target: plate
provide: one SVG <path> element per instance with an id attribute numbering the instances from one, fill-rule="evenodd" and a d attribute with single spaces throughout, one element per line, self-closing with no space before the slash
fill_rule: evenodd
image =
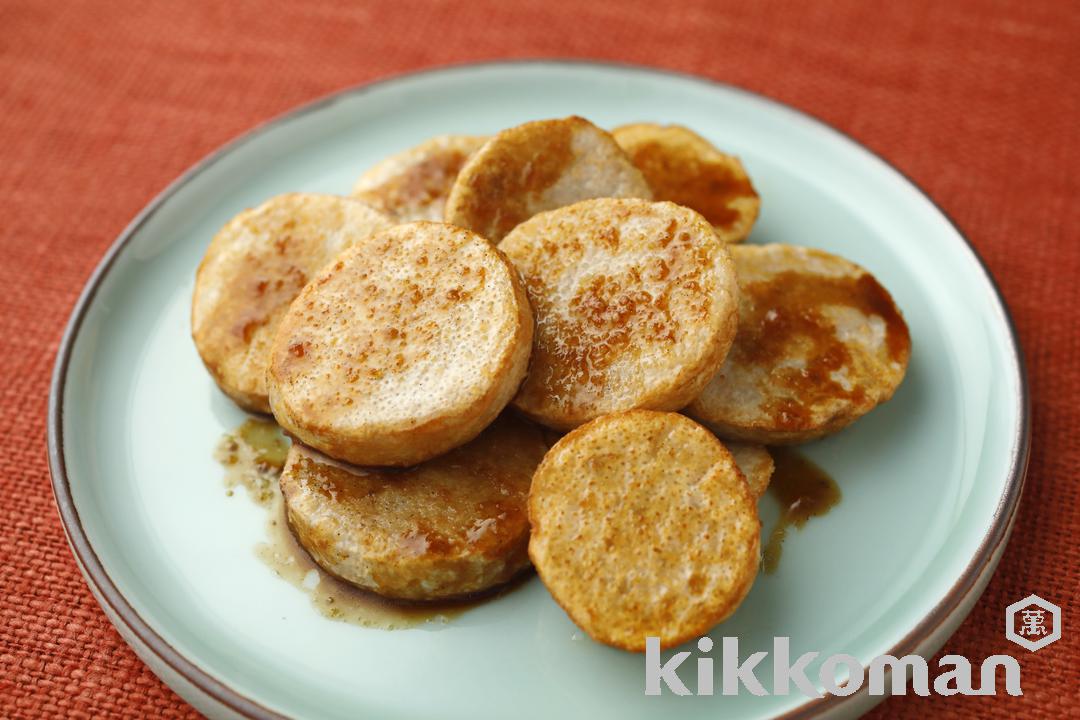
<path id="1" fill-rule="evenodd" d="M 155 199 L 120 236 L 82 292 L 59 353 L 51 396 L 49 442 L 54 491 L 70 543 L 91 588 L 122 635 L 163 679 L 205 714 L 221 717 L 606 717 L 795 717 L 855 715 L 879 700 L 865 693 L 811 700 L 802 695 L 644 696 L 644 658 L 595 644 L 575 628 L 538 580 L 447 622 L 391 632 L 328 621 L 299 590 L 275 576 L 253 553 L 264 536 L 264 512 L 240 493 L 228 498 L 212 450 L 221 435 L 245 418 L 213 385 L 190 341 L 189 308 L 195 268 L 214 232 L 237 212 L 284 191 L 346 193 L 359 173 L 380 158 L 438 133 L 487 133 L 531 119 L 580 114 L 605 127 L 642 119 L 685 124 L 743 159 L 764 201 L 751 241 L 809 245 L 842 255 L 870 269 L 894 295 L 910 326 L 914 348 L 908 375 L 894 399 L 839 435 L 805 447 L 806 453 L 834 476 L 844 492 L 841 505 L 789 537 L 777 573 L 760 576 L 739 611 L 711 635 L 739 637 L 740 655 L 771 649 L 774 636 L 790 637 L 792 655 L 813 649 L 823 656 L 847 652 L 865 665 L 879 654 L 933 653 L 951 634 L 982 592 L 1006 543 L 1021 491 L 1029 444 L 1028 398 L 1022 358 L 1003 298 L 969 243 L 928 197 L 882 159 L 811 117 L 755 94 L 695 78 L 635 67 L 544 61 L 463 66 L 404 76 L 339 93 L 263 125 L 203 160 Z M 779 512 L 768 495 L 760 502 L 766 534 Z M 771 688 L 768 670 L 757 675 Z"/>

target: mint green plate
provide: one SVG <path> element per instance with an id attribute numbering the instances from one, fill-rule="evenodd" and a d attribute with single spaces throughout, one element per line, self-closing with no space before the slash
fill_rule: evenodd
<path id="1" fill-rule="evenodd" d="M 303 593 L 276 577 L 252 552 L 264 536 L 264 513 L 241 493 L 227 498 L 211 451 L 219 436 L 244 418 L 215 388 L 190 342 L 188 312 L 195 268 L 214 232 L 235 213 L 277 193 L 294 190 L 345 193 L 360 172 L 382 157 L 439 133 L 488 133 L 530 119 L 580 114 L 605 127 L 642 119 L 685 124 L 743 159 L 764 201 L 751 241 L 802 244 L 838 253 L 870 269 L 894 295 L 910 326 L 914 347 L 908 376 L 893 400 L 841 434 L 805 448 L 842 485 L 843 503 L 790 536 L 777 574 L 760 576 L 739 612 L 711 633 L 739 637 L 741 653 L 771 649 L 773 636 L 790 636 L 792 652 L 849 653 L 866 665 L 876 654 L 933 653 L 955 629 L 984 588 L 1006 543 L 1021 491 L 1029 441 L 1026 382 L 1020 350 L 1002 299 L 973 249 L 931 200 L 879 157 L 805 114 L 751 93 L 689 77 L 637 68 L 568 62 L 531 62 L 465 66 L 401 77 L 337 94 L 261 126 L 206 159 L 171 185 L 124 231 L 91 279 L 75 310 L 59 354 L 51 397 L 49 443 L 55 494 L 71 545 L 92 590 L 119 631 L 153 670 L 195 706 L 211 716 L 518 718 L 851 716 L 875 702 L 867 693 L 811 701 L 803 696 L 644 697 L 644 658 L 594 644 L 575 628 L 538 580 L 447 623 L 391 632 L 333 622 L 316 613 Z M 779 511 L 768 495 L 760 503 L 767 533 Z"/>

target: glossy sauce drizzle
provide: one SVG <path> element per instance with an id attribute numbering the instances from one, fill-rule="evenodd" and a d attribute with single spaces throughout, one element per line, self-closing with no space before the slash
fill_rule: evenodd
<path id="1" fill-rule="evenodd" d="M 834 322 L 822 309 L 829 307 L 851 307 L 865 317 L 877 316 L 884 321 L 886 349 L 891 362 L 904 362 L 910 350 L 909 330 L 887 291 L 870 275 L 832 277 L 788 271 L 780 273 L 767 281 L 749 283 L 739 288 L 745 297 L 736 343 L 732 351 L 743 365 L 770 368 L 770 382 L 787 391 L 786 396 L 775 399 L 766 407 L 777 427 L 796 431 L 811 425 L 813 408 L 823 406 L 832 400 L 841 399 L 858 406 L 867 402 L 865 390 L 859 383 L 847 388 L 836 379 L 839 371 L 855 364 L 851 347 L 840 340 Z M 805 357 L 805 367 L 788 366 L 787 360 L 792 357 Z"/>
<path id="2" fill-rule="evenodd" d="M 768 574 L 775 572 L 781 557 L 783 543 L 790 527 L 800 528 L 812 517 L 820 517 L 826 514 L 841 501 L 842 494 L 838 485 L 825 471 L 796 451 L 789 448 L 773 447 L 769 449 L 776 465 L 768 490 L 781 504 L 781 515 L 770 535 L 764 549 L 764 571 Z"/>
<path id="3" fill-rule="evenodd" d="M 745 173 L 740 173 L 732 166 L 722 162 L 706 160 L 689 153 L 679 153 L 659 142 L 643 143 L 631 151 L 632 161 L 640 169 L 659 200 L 669 200 L 696 210 L 716 227 L 729 229 L 739 221 L 742 213 L 730 204 L 738 198 L 756 198 L 757 194 Z"/>
<path id="4" fill-rule="evenodd" d="M 506 593 L 518 586 L 525 575 L 493 593 L 478 597 L 439 603 L 409 603 L 392 601 L 359 589 L 332 576 L 317 565 L 295 539 L 285 518 L 284 505 L 277 481 L 285 463 L 290 442 L 272 420 L 250 418 L 219 441 L 214 456 L 226 469 L 225 484 L 230 497 L 237 486 L 245 486 L 251 499 L 268 510 L 266 541 L 258 544 L 255 549 L 256 556 L 280 577 L 308 596 L 314 608 L 324 617 L 357 625 L 388 630 L 407 628 L 429 623 L 441 624 L 477 605 Z"/>

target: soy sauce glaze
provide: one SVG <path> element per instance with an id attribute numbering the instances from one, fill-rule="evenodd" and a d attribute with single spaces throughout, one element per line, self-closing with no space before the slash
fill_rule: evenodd
<path id="1" fill-rule="evenodd" d="M 769 447 L 776 466 L 767 491 L 780 502 L 781 514 L 765 545 L 763 562 L 765 574 L 773 574 L 779 565 L 784 541 L 790 527 L 801 528 L 810 518 L 824 516 L 841 501 L 842 496 L 839 486 L 824 470 L 793 449 L 781 447 Z"/>

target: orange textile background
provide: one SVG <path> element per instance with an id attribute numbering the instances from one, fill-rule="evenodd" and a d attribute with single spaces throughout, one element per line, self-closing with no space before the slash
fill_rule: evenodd
<path id="1" fill-rule="evenodd" d="M 848 0 L 680 3 L 531 0 L 258 3 L 191 0 L 183 3 L 3 0 L 0 13 L 0 432 L 8 440 L 0 465 L 0 717 L 192 717 L 196 713 L 152 675 L 115 633 L 86 588 L 66 544 L 51 495 L 45 449 L 45 411 L 52 364 L 67 316 L 92 268 L 127 222 L 174 177 L 209 151 L 255 124 L 312 98 L 385 75 L 463 61 L 517 57 L 581 57 L 626 61 L 686 71 L 752 89 L 815 114 L 882 154 L 921 185 L 953 217 L 987 261 L 1011 306 L 1028 359 L 1033 400 L 1034 440 L 1030 472 L 1013 539 L 984 597 L 944 650 L 978 660 L 994 653 L 1012 653 L 1022 661 L 1024 697 L 890 698 L 873 715 L 879 718 L 957 717 L 1038 718 L 1080 717 L 1080 601 L 1080 491 L 1080 61 L 1080 6 L 1067 0 L 994 2 L 916 0 L 882 3 Z M 1033 592 L 1063 606 L 1065 639 L 1032 655 L 1003 637 L 1004 607 Z"/>

